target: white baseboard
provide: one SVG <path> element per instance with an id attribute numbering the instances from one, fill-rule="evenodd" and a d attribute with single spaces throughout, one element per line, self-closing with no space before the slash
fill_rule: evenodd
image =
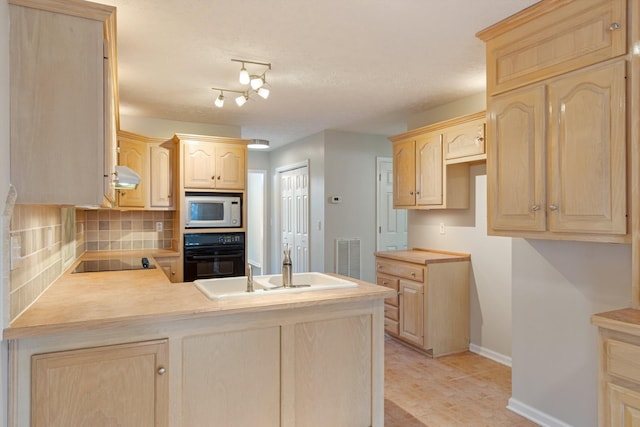
<path id="1" fill-rule="evenodd" d="M 507 409 L 520 415 L 543 427 L 572 427 L 571 425 L 563 422 L 547 414 L 525 404 L 511 397 L 508 402 Z"/>
<path id="2" fill-rule="evenodd" d="M 469 349 L 472 352 L 495 361 L 506 366 L 511 367 L 512 365 L 512 361 L 511 357 L 493 351 L 474 344 L 470 344 Z"/>

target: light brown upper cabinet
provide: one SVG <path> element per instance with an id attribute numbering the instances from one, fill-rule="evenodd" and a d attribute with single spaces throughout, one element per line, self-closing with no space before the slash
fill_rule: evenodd
<path id="1" fill-rule="evenodd" d="M 393 142 L 394 196 L 394 208 L 424 209 L 469 208 L 469 166 L 472 162 L 485 161 L 485 113 L 482 112 L 427 126 L 388 138 Z"/>
<path id="2" fill-rule="evenodd" d="M 487 42 L 487 94 L 492 95 L 543 80 L 593 64 L 626 54 L 627 25 L 626 0 L 598 0 L 552 1 L 539 1 L 539 3 L 479 33 L 478 37 Z"/>
<path id="3" fill-rule="evenodd" d="M 176 183 L 174 177 L 176 166 L 176 141 L 148 137 L 125 131 L 118 131 L 118 164 L 129 167 L 141 177 L 141 182 L 135 190 L 118 190 L 118 208 L 137 208 L 151 210 L 175 210 Z"/>
<path id="4" fill-rule="evenodd" d="M 246 164 L 247 150 L 246 145 L 209 142 L 210 141 L 187 141 L 184 145 L 184 188 L 189 189 L 231 189 L 244 190 L 246 183 Z"/>
<path id="5" fill-rule="evenodd" d="M 10 0 L 9 4 L 10 28 L 10 53 L 11 181 L 17 191 L 17 203 L 74 205 L 111 206 L 114 201 L 113 178 L 115 155 L 115 131 L 118 127 L 117 71 L 115 37 L 115 8 L 88 2 L 74 2 L 74 7 L 69 8 L 69 2 L 60 0 Z"/>
<path id="6" fill-rule="evenodd" d="M 628 170 L 627 101 L 627 60 L 609 58 L 625 53 L 626 3 L 618 0 L 587 0 L 568 2 L 544 1 L 478 34 L 487 44 L 488 83 L 489 87 L 487 133 L 488 232 L 492 235 L 565 240 L 629 242 Z"/>
<path id="7" fill-rule="evenodd" d="M 137 140 L 120 136 L 118 139 L 118 165 L 126 166 L 135 171 L 141 177 L 141 181 L 135 189 L 129 190 L 118 190 L 118 206 L 123 207 L 136 207 L 145 208 L 145 200 L 146 188 L 149 184 L 147 170 L 147 157 L 146 153 L 147 149 L 145 141 Z"/>

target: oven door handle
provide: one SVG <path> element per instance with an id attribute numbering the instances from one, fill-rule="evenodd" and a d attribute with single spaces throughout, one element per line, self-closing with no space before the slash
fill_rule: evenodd
<path id="1" fill-rule="evenodd" d="M 187 260 L 208 260 L 221 259 L 236 258 L 243 255 L 241 253 L 238 253 L 234 254 L 229 254 L 207 255 L 187 255 Z"/>

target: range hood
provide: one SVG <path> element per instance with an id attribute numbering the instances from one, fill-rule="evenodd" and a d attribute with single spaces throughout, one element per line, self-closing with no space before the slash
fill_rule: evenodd
<path id="1" fill-rule="evenodd" d="M 117 165 L 115 168 L 115 177 L 113 181 L 114 188 L 119 189 L 131 190 L 136 189 L 141 179 L 139 175 L 134 171 L 128 167 L 124 166 Z"/>

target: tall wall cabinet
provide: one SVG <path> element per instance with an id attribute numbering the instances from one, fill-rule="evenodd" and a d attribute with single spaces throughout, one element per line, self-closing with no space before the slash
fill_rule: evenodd
<path id="1" fill-rule="evenodd" d="M 478 34 L 487 44 L 487 136 L 488 230 L 488 234 L 532 238 L 619 242 L 630 242 L 628 155 L 627 118 L 628 92 L 626 45 L 627 21 L 627 0 L 583 0 L 564 2 L 544 1 Z"/>
<path id="2" fill-rule="evenodd" d="M 17 191 L 17 203 L 113 206 L 114 192 L 112 185 L 115 157 L 115 133 L 118 126 L 118 100 L 115 34 L 115 8 L 95 3 L 57 0 L 9 0 L 10 26 L 10 53 L 11 181 Z"/>
<path id="3" fill-rule="evenodd" d="M 636 426 L 640 421 L 640 210 L 640 160 L 639 141 L 640 60 L 633 50 L 640 40 L 640 3 L 635 0 L 584 0 L 562 1 L 543 0 L 529 8 L 479 33 L 487 48 L 487 136 L 488 230 L 489 234 L 533 238 L 632 243 L 632 293 L 633 307 L 594 315 L 591 322 L 599 327 L 599 426 Z"/>

